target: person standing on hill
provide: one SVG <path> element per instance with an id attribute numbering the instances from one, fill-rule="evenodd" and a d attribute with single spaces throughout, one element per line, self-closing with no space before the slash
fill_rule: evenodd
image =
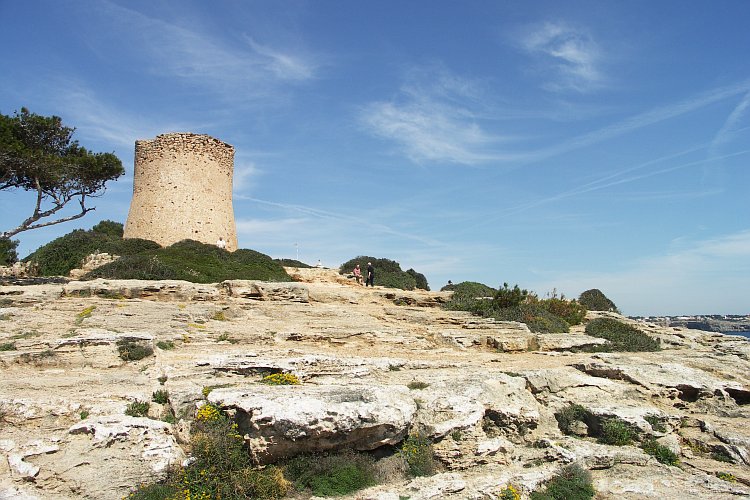
<path id="1" fill-rule="evenodd" d="M 374 268 L 371 262 L 368 262 L 367 267 L 366 286 L 373 286 L 374 288 Z"/>

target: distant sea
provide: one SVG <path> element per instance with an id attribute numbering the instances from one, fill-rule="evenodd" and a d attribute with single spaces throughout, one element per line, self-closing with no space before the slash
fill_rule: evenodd
<path id="1" fill-rule="evenodd" d="M 745 337 L 750 339 L 750 331 L 733 331 L 729 332 L 722 332 L 729 335 L 737 335 Z"/>

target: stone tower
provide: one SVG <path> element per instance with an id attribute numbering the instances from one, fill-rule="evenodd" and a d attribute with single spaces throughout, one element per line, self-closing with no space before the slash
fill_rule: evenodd
<path id="1" fill-rule="evenodd" d="M 133 196 L 124 232 L 124 238 L 141 238 L 154 241 L 165 247 L 186 238 L 214 245 L 221 236 L 225 240 L 227 251 L 237 250 L 237 241 L 232 199 L 234 147 L 207 135 L 187 133 L 171 133 L 159 135 L 154 140 L 136 140 L 135 147 L 134 178 Z"/>

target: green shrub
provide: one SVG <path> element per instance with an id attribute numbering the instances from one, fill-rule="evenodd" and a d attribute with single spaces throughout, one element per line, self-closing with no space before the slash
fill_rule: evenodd
<path id="1" fill-rule="evenodd" d="M 126 361 L 137 361 L 153 354 L 153 350 L 150 346 L 144 345 L 130 339 L 122 339 L 117 341 L 117 345 L 120 358 Z"/>
<path id="2" fill-rule="evenodd" d="M 496 292 L 493 298 L 493 304 L 495 308 L 501 308 L 499 309 L 517 307 L 526 300 L 529 295 L 528 291 L 520 288 L 517 284 L 511 289 L 506 282 L 501 289 L 500 287 Z"/>
<path id="3" fill-rule="evenodd" d="M 126 408 L 125 413 L 127 415 L 135 417 L 143 417 L 147 415 L 150 406 L 150 402 L 144 402 L 137 400 L 128 405 Z"/>
<path id="4" fill-rule="evenodd" d="M 595 348 L 595 350 L 638 352 L 645 351 L 660 351 L 660 346 L 659 341 L 650 337 L 645 333 L 632 326 L 611 318 L 598 318 L 593 320 L 586 325 L 585 332 L 588 335 L 599 338 L 603 338 L 610 341 L 609 345 Z"/>
<path id="5" fill-rule="evenodd" d="M 173 341 L 158 341 L 156 344 L 157 347 L 162 350 L 171 350 L 175 348 L 175 345 Z"/>
<path id="6" fill-rule="evenodd" d="M 392 260 L 367 256 L 359 256 L 342 264 L 339 269 L 340 274 L 350 274 L 357 264 L 359 264 L 364 278 L 366 278 L 367 262 L 373 263 L 375 277 L 373 282 L 377 285 L 392 288 L 397 288 L 405 290 L 412 290 L 415 288 L 423 288 L 428 290 L 427 280 L 422 274 L 418 273 L 412 269 L 408 271 L 403 271 L 398 262 Z"/>
<path id="7" fill-rule="evenodd" d="M 419 273 L 412 268 L 405 271 L 405 272 L 414 278 L 416 284 L 416 288 L 422 289 L 427 291 L 431 291 L 430 290 L 426 277 L 421 273 Z"/>
<path id="8" fill-rule="evenodd" d="M 91 231 L 95 233 L 111 236 L 117 238 L 122 238 L 124 233 L 124 227 L 122 223 L 115 222 L 110 220 L 103 220 L 97 224 L 92 227 Z"/>
<path id="9" fill-rule="evenodd" d="M 376 484 L 374 460 L 368 455 L 348 450 L 340 453 L 307 455 L 296 457 L 288 461 L 284 467 L 284 473 L 294 484 L 296 489 L 301 490 L 309 489 L 314 496 L 342 496 Z"/>
<path id="10" fill-rule="evenodd" d="M 565 333 L 569 331 L 569 324 L 563 319 L 549 312 L 537 303 L 532 302 L 528 303 L 523 303 L 517 306 L 497 309 L 494 308 L 483 314 L 486 316 L 490 316 L 498 320 L 505 321 L 515 321 L 525 323 L 532 332 L 541 333 Z"/>
<path id="11" fill-rule="evenodd" d="M 408 388 L 412 390 L 419 390 L 427 388 L 429 385 L 428 383 L 420 381 L 412 381 L 407 384 Z"/>
<path id="12" fill-rule="evenodd" d="M 436 470 L 436 465 L 433 453 L 433 446 L 429 438 L 420 433 L 409 434 L 402 444 L 399 452 L 406 463 L 409 474 L 413 477 L 428 476 L 434 474 Z"/>
<path id="13" fill-rule="evenodd" d="M 619 312 L 615 304 L 598 289 L 591 289 L 581 293 L 579 297 L 578 302 L 591 311 L 604 311 Z"/>
<path id="14" fill-rule="evenodd" d="M 173 279 L 201 283 L 214 283 L 232 279 L 274 281 L 292 281 L 280 264 L 264 254 L 249 249 L 241 249 L 231 253 L 212 245 L 190 240 L 183 240 L 165 248 L 154 249 L 140 254 L 127 256 L 94 270 L 85 277 L 90 278 L 131 279 Z"/>
<path id="15" fill-rule="evenodd" d="M 581 324 L 586 315 L 587 310 L 586 307 L 574 300 L 567 300 L 563 298 L 556 298 L 552 298 L 539 300 L 537 304 L 550 313 L 565 320 L 570 326 Z"/>
<path id="16" fill-rule="evenodd" d="M 593 498 L 595 493 L 590 473 L 582 468 L 577 464 L 567 466 L 557 475 L 550 480 L 546 484 L 541 490 L 533 492 L 530 496 L 531 500 L 587 500 Z"/>
<path id="17" fill-rule="evenodd" d="M 16 350 L 16 346 L 14 342 L 8 342 L 0 344 L 0 351 L 12 351 Z"/>
<path id="18" fill-rule="evenodd" d="M 152 401 L 159 404 L 169 404 L 169 392 L 166 390 L 160 390 L 155 391 L 152 395 Z"/>
<path id="19" fill-rule="evenodd" d="M 8 238 L 0 238 L 0 266 L 9 266 L 18 261 L 17 248 L 19 244 L 19 240 L 12 240 Z"/>
<path id="20" fill-rule="evenodd" d="M 646 440 L 641 444 L 641 448 L 648 454 L 653 456 L 661 463 L 669 465 L 677 465 L 679 461 L 678 456 L 668 448 L 660 444 L 655 439 L 651 438 Z"/>
<path id="21" fill-rule="evenodd" d="M 462 310 L 475 312 L 476 315 L 482 313 L 473 311 L 483 306 L 488 307 L 492 304 L 487 299 L 495 296 L 496 290 L 484 284 L 476 282 L 461 282 L 461 283 L 444 286 L 440 291 L 453 291 L 451 298 L 444 307 L 450 310 Z"/>
<path id="22" fill-rule="evenodd" d="M 622 446 L 631 444 L 635 438 L 635 434 L 632 428 L 624 422 L 616 418 L 608 418 L 602 420 L 599 438 L 600 443 L 609 445 Z"/>
<path id="23" fill-rule="evenodd" d="M 559 429 L 565 434 L 572 434 L 572 429 L 576 422 L 586 422 L 591 416 L 590 412 L 584 407 L 580 405 L 572 403 L 555 414 Z"/>

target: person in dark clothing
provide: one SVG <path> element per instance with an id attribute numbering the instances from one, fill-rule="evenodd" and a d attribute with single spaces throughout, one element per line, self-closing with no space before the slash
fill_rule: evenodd
<path id="1" fill-rule="evenodd" d="M 368 262 L 367 267 L 366 286 L 373 286 L 374 288 L 374 268 L 371 262 Z"/>

